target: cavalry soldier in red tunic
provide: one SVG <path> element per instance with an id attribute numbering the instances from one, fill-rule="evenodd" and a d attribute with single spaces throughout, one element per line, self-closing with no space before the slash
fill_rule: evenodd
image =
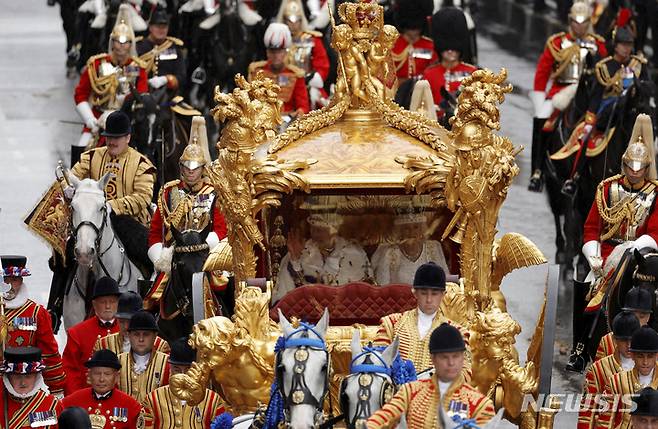
<path id="1" fill-rule="evenodd" d="M 63 365 L 66 375 L 65 391 L 67 396 L 80 389 L 87 387 L 86 378 L 82 367 L 91 356 L 94 345 L 97 340 L 108 335 L 119 331 L 116 315 L 120 292 L 116 281 L 107 277 L 103 277 L 96 282 L 92 299 L 95 315 L 67 330 L 68 339 L 63 354 Z"/>
<path id="2" fill-rule="evenodd" d="M 634 364 L 629 351 L 631 338 L 640 328 L 640 323 L 631 311 L 622 311 L 614 319 L 612 325 L 612 340 L 616 345 L 614 353 L 594 362 L 586 374 L 578 420 L 577 429 L 594 429 L 598 427 L 598 414 L 595 410 L 598 406 L 597 397 L 605 392 L 606 383 L 616 374 L 633 368 Z"/>
<path id="3" fill-rule="evenodd" d="M 117 17 L 117 22 L 110 36 L 110 45 L 107 53 L 99 54 L 91 57 L 82 71 L 80 80 L 75 90 L 74 98 L 77 110 L 85 125 L 81 138 L 72 148 L 71 159 L 71 166 L 75 165 L 92 138 L 92 134 L 97 134 L 99 127 L 98 120 L 103 112 L 120 109 L 130 91 L 132 85 L 140 94 L 148 91 L 147 77 L 141 63 L 137 58 L 135 47 L 135 36 L 131 25 L 128 9 L 130 5 L 121 5 Z"/>
<path id="4" fill-rule="evenodd" d="M 211 251 L 226 235 L 226 227 L 224 218 L 219 209 L 214 188 L 206 173 L 206 166 L 210 164 L 210 156 L 207 149 L 208 144 L 204 117 L 198 116 L 193 118 L 189 142 L 180 159 L 181 180 L 175 180 L 167 183 L 161 190 L 157 202 L 157 208 L 151 223 L 148 242 L 149 246 L 148 255 L 159 274 L 154 285 L 145 298 L 147 309 L 160 299 L 167 281 L 166 274 L 170 273 L 174 242 L 171 228 L 181 231 L 191 229 L 200 231 L 210 224 L 212 228 L 206 239 Z M 213 282 L 212 286 L 216 288 L 223 286 Z"/>
<path id="5" fill-rule="evenodd" d="M 466 345 L 460 331 L 454 326 L 444 323 L 432 332 L 429 343 L 429 350 L 435 370 L 434 376 L 430 379 L 404 384 L 387 404 L 373 414 L 367 421 L 367 429 L 389 428 L 397 424 L 401 416 L 405 413 L 408 429 L 440 428 L 438 412 L 440 406 L 444 408 L 450 418 L 474 419 L 477 425 L 484 425 L 492 419 L 495 413 L 493 402 L 476 389 L 465 382 L 463 376 L 463 366 L 465 358 Z"/>
<path id="6" fill-rule="evenodd" d="M 423 35 L 423 30 L 427 27 L 428 19 L 432 14 L 434 3 L 430 0 L 407 0 L 403 2 L 398 1 L 394 16 L 395 26 L 401 32 L 392 49 L 392 55 L 399 84 L 410 78 L 420 78 L 428 66 L 434 63 L 438 60 L 433 40 Z"/>
<path id="7" fill-rule="evenodd" d="M 268 26 L 264 36 L 264 42 L 267 52 L 267 60 L 254 62 L 249 65 L 249 81 L 253 80 L 258 72 L 262 71 L 266 77 L 271 79 L 280 86 L 279 98 L 284 103 L 281 111 L 282 115 L 288 115 L 292 119 L 310 110 L 309 100 L 304 78 L 305 74 L 304 70 L 286 61 L 287 51 L 292 45 L 292 35 L 287 25 L 279 23 L 273 23 Z"/>
<path id="8" fill-rule="evenodd" d="M 7 417 L 5 414 L 5 409 L 0 406 L 0 422 L 8 422 L 8 429 L 25 429 L 37 427 L 52 429 L 58 429 L 58 417 L 62 410 L 60 402 L 52 395 L 47 393 L 47 388 L 42 377 L 41 372 L 45 369 L 45 365 L 41 359 L 41 350 L 35 347 L 10 347 L 4 350 L 4 360 L 0 368 L 0 372 L 4 373 L 2 394 L 5 395 Z"/>
<path id="9" fill-rule="evenodd" d="M 426 68 L 422 78 L 430 82 L 435 105 L 439 106 L 436 112 L 441 112 L 440 117 L 446 109 L 441 107 L 443 96 L 440 91 L 443 89 L 453 96 L 457 94 L 462 80 L 477 70 L 476 66 L 461 61 L 462 52 L 466 51 L 469 40 L 466 19 L 463 12 L 456 8 L 444 8 L 432 16 L 432 34 L 435 48 L 439 55 L 439 62 Z"/>
<path id="10" fill-rule="evenodd" d="M 144 429 L 144 419 L 142 406 L 135 399 L 116 388 L 121 367 L 118 358 L 113 352 L 104 349 L 97 352 L 83 365 L 89 369 L 89 379 L 91 386 L 80 390 L 66 397 L 62 402 L 63 408 L 80 407 L 87 411 L 94 429 Z"/>
<path id="11" fill-rule="evenodd" d="M 31 275 L 30 271 L 26 268 L 27 258 L 23 256 L 7 256 L 0 256 L 2 262 L 4 282 L 11 285 L 11 289 L 4 295 L 5 305 L 5 315 L 8 327 L 8 335 L 5 344 L 10 347 L 21 347 L 34 346 L 39 348 L 43 354 L 45 368 L 43 372 L 43 377 L 51 393 L 61 398 L 64 393 L 64 372 L 57 342 L 53 334 L 51 317 L 46 309 L 28 298 L 29 294 L 23 278 Z"/>
<path id="12" fill-rule="evenodd" d="M 157 429 L 174 429 L 182 427 L 189 429 L 203 429 L 211 427 L 212 420 L 218 415 L 224 412 L 224 408 L 221 399 L 217 393 L 207 388 L 204 398 L 199 404 L 192 406 L 175 397 L 168 384 L 155 390 L 148 395 L 144 402 L 146 427 Z M 185 337 L 172 342 L 169 363 L 172 375 L 187 373 L 195 359 L 196 352 L 189 345 Z"/>
<path id="13" fill-rule="evenodd" d="M 535 110 L 533 122 L 531 179 L 528 187 L 530 191 L 541 192 L 543 185 L 541 167 L 544 160 L 546 149 L 543 143 L 546 137 L 543 131 L 547 118 L 557 117 L 560 111 L 565 109 L 575 94 L 581 76 L 586 67 L 586 57 L 591 54 L 596 59 L 605 57 L 607 53 L 604 39 L 591 31 L 591 11 L 586 2 L 575 2 L 569 13 L 569 31 L 555 34 L 548 39 L 544 50 L 538 61 L 535 74 L 533 91 L 529 94 Z M 547 88 L 550 80 L 551 86 Z"/>
<path id="14" fill-rule="evenodd" d="M 276 21 L 287 25 L 290 30 L 293 42 L 288 50 L 287 64 L 293 65 L 304 71 L 305 75 L 304 79 L 308 87 L 310 105 L 312 109 L 319 108 L 328 104 L 328 97 L 323 88 L 330 69 L 330 62 L 322 38 L 322 33 L 310 30 L 308 24 L 301 1 L 297 0 L 284 0 L 280 6 Z"/>

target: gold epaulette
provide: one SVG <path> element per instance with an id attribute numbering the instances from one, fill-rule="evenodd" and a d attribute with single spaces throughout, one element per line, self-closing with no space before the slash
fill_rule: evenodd
<path id="1" fill-rule="evenodd" d="M 598 34 L 594 33 L 588 33 L 588 35 L 595 39 L 595 40 L 599 42 L 604 43 L 606 42 L 605 38 Z"/>
<path id="2" fill-rule="evenodd" d="M 157 201 L 157 206 L 160 212 L 161 217 L 165 226 L 169 227 L 170 224 L 169 219 L 171 213 L 168 207 L 164 202 L 164 195 L 165 191 L 170 189 L 176 186 L 181 182 L 177 179 L 166 183 L 160 190 Z"/>
<path id="3" fill-rule="evenodd" d="M 295 65 L 291 64 L 286 64 L 287 68 L 293 72 L 298 78 L 301 78 L 305 76 L 306 75 L 305 71 L 301 68 Z"/>
<path id="4" fill-rule="evenodd" d="M 427 40 L 431 42 L 433 42 L 433 40 L 429 37 L 425 36 L 421 36 L 421 39 L 423 39 Z"/>
<path id="5" fill-rule="evenodd" d="M 92 66 L 95 64 L 96 60 L 105 59 L 109 55 L 106 53 L 102 53 L 91 56 L 87 61 L 86 65 L 89 69 L 90 65 Z"/>
<path id="6" fill-rule="evenodd" d="M 136 36 L 134 41 L 136 42 L 134 43 L 137 43 L 145 39 L 144 38 L 143 36 Z"/>
<path id="7" fill-rule="evenodd" d="M 564 32 L 561 32 L 554 34 L 547 39 L 546 46 L 548 47 L 552 47 L 554 50 L 554 46 L 553 43 L 555 39 L 558 39 L 563 37 L 567 34 Z"/>
<path id="8" fill-rule="evenodd" d="M 314 37 L 322 37 L 323 35 L 321 32 L 313 30 L 305 30 L 304 33 Z"/>
<path id="9" fill-rule="evenodd" d="M 611 86 L 615 82 L 612 82 L 612 78 L 609 73 L 606 63 L 614 58 L 611 56 L 609 56 L 596 63 L 595 68 L 595 74 L 598 82 L 605 87 Z"/>
<path id="10" fill-rule="evenodd" d="M 134 56 L 130 58 L 140 67 L 146 69 L 147 65 L 148 65 L 146 61 L 143 60 L 139 57 Z"/>
<path id="11" fill-rule="evenodd" d="M 605 179 L 601 181 L 597 187 L 597 194 L 600 188 L 601 192 L 607 184 L 618 180 L 624 177 L 621 173 L 616 175 L 612 176 Z"/>
<path id="12" fill-rule="evenodd" d="M 168 40 L 174 43 L 175 45 L 180 46 L 184 46 L 184 42 L 180 39 L 172 36 L 167 36 L 167 40 Z"/>
<path id="13" fill-rule="evenodd" d="M 178 179 L 176 179 L 166 183 L 163 187 L 163 189 L 168 189 L 176 186 L 182 182 Z"/>
<path id="14" fill-rule="evenodd" d="M 260 69 L 264 68 L 267 63 L 267 60 L 263 60 L 261 61 L 256 61 L 249 64 L 248 69 L 248 73 L 251 78 L 252 73 L 254 73 Z"/>
<path id="15" fill-rule="evenodd" d="M 647 60 L 642 53 L 638 53 L 640 54 L 635 54 L 631 55 L 631 59 L 634 59 L 638 61 L 642 64 L 647 64 L 648 61 Z"/>

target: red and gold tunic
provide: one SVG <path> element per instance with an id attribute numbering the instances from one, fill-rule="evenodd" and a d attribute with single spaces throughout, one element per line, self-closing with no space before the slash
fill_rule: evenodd
<path id="1" fill-rule="evenodd" d="M 458 328 L 462 334 L 467 346 L 467 351 L 465 355 L 464 368 L 464 372 L 466 380 L 470 380 L 471 368 L 471 357 L 468 344 L 469 334 L 464 328 L 444 317 L 440 309 L 435 315 L 430 328 L 427 332 L 425 336 L 421 339 L 418 329 L 418 308 L 401 313 L 395 313 L 382 318 L 375 340 L 375 345 L 389 345 L 397 335 L 399 339 L 399 348 L 400 356 L 404 359 L 411 360 L 415 366 L 417 373 L 433 367 L 433 365 L 429 351 L 429 341 L 432 331 L 443 323 L 448 323 Z"/>
<path id="2" fill-rule="evenodd" d="M 464 62 L 460 62 L 451 68 L 446 68 L 440 63 L 435 64 L 426 68 L 423 75 L 423 79 L 427 79 L 431 87 L 434 103 L 438 106 L 443 99 L 441 92 L 441 88 L 445 88 L 448 92 L 453 94 L 457 92 L 463 79 L 472 74 L 478 67 Z"/>
<path id="3" fill-rule="evenodd" d="M 605 393 L 607 396 L 609 408 L 607 412 L 601 413 L 598 425 L 599 428 L 619 429 L 630 429 L 632 426 L 630 412 L 634 404 L 630 395 L 633 395 L 644 387 L 658 388 L 658 364 L 654 367 L 652 379 L 648 386 L 642 386 L 639 381 L 638 371 L 635 369 L 619 372 L 609 379 L 606 386 Z"/>
<path id="4" fill-rule="evenodd" d="M 577 41 L 571 33 L 560 32 L 549 37 L 544 50 L 537 63 L 534 81 L 534 91 L 546 91 L 549 80 L 553 80 L 551 87 L 547 95 L 549 99 L 570 84 L 577 83 L 583 70 L 585 57 L 588 52 L 600 58 L 607 56 L 607 52 L 604 39 L 597 35 L 589 33 L 582 39 Z"/>
<path id="5" fill-rule="evenodd" d="M 25 347 L 32 346 L 37 347 L 42 351 L 42 355 L 46 368 L 43 372 L 43 378 L 52 394 L 64 394 L 65 376 L 62 364 L 62 358 L 59 352 L 58 345 L 53 333 L 51 317 L 45 308 L 31 300 L 27 299 L 24 304 L 10 309 L 11 301 L 7 301 L 7 308 L 8 334 L 6 346 L 13 347 Z"/>
<path id="6" fill-rule="evenodd" d="M 119 354 L 119 360 L 122 366 L 118 384 L 118 388 L 142 403 L 148 394 L 160 387 L 168 384 L 170 370 L 168 361 L 169 355 L 156 351 L 152 351 L 146 370 L 138 374 L 134 369 L 135 362 L 131 352 Z"/>
<path id="7" fill-rule="evenodd" d="M 124 352 L 123 347 L 124 339 L 120 332 L 119 332 L 103 337 L 97 340 L 93 350 L 95 352 L 102 349 L 108 349 L 118 355 Z M 165 340 L 158 336 L 155 337 L 154 350 L 167 354 L 171 352 L 168 344 Z"/>
<path id="8" fill-rule="evenodd" d="M 583 388 L 583 396 L 579 413 L 577 429 L 594 429 L 598 427 L 599 415 L 595 410 L 601 405 L 596 401 L 601 401 L 602 396 L 596 397 L 604 394 L 607 382 L 616 374 L 623 370 L 620 363 L 615 355 L 610 355 L 598 360 L 591 366 L 586 374 L 585 382 Z"/>
<path id="9" fill-rule="evenodd" d="M 108 397 L 103 398 L 99 398 L 93 393 L 91 388 L 86 388 L 78 391 L 71 395 L 66 397 L 62 402 L 63 408 L 76 407 L 80 407 L 84 409 L 89 413 L 93 428 L 104 429 L 140 429 L 144 428 L 144 419 L 142 406 L 133 398 L 117 389 L 113 389 Z"/>
<path id="10" fill-rule="evenodd" d="M 603 336 L 600 341 L 597 349 L 595 357 L 595 361 L 605 358 L 607 356 L 612 355 L 615 351 L 615 344 L 613 339 L 613 335 L 611 332 Z"/>
<path id="11" fill-rule="evenodd" d="M 422 76 L 426 68 L 431 64 L 437 61 L 438 57 L 434 49 L 434 43 L 430 38 L 423 36 L 412 45 L 400 34 L 392 49 L 392 55 L 396 70 L 396 76 L 401 79 L 405 79 Z"/>
<path id="12" fill-rule="evenodd" d="M 304 113 L 308 113 L 310 109 L 309 100 L 304 77 L 305 75 L 304 70 L 292 65 L 288 65 L 281 71 L 276 73 L 271 70 L 269 61 L 252 62 L 249 66 L 249 81 L 254 79 L 258 71 L 264 71 L 264 76 L 271 79 L 280 86 L 279 99 L 284 102 L 281 112 L 284 114 L 289 113 L 293 113 L 300 110 Z"/>
<path id="13" fill-rule="evenodd" d="M 66 375 L 65 384 L 65 394 L 68 396 L 80 389 L 88 387 L 86 379 L 86 372 L 84 365 L 90 358 L 92 354 L 93 348 L 97 340 L 108 335 L 119 331 L 119 324 L 115 319 L 110 326 L 103 326 L 103 322 L 95 316 L 74 326 L 67 330 L 68 340 L 62 356 L 64 371 Z"/>
<path id="14" fill-rule="evenodd" d="M 474 388 L 464 382 L 461 376 L 452 383 L 446 392 L 445 396 L 441 399 L 437 381 L 435 377 L 428 380 L 417 381 L 402 385 L 393 398 L 367 420 L 367 429 L 386 429 L 396 426 L 401 416 L 405 413 L 408 429 L 434 429 L 438 427 L 438 408 L 440 403 L 451 417 L 452 410 L 461 410 L 460 415 L 464 418 L 475 419 L 476 424 L 480 426 L 485 424 L 491 420 L 495 414 L 493 402 Z"/>
<path id="15" fill-rule="evenodd" d="M 57 421 L 62 409 L 61 403 L 52 395 L 41 390 L 37 390 L 34 396 L 26 399 L 18 399 L 7 393 L 5 388 L 1 388 L 3 393 L 0 396 L 6 395 L 6 403 L 9 420 L 8 429 L 29 429 L 37 427 L 48 429 L 58 429 Z M 0 407 L 0 422 L 4 425 L 5 418 L 4 413 L 4 407 Z"/>
<path id="16" fill-rule="evenodd" d="M 322 33 L 315 31 L 304 31 L 299 36 L 293 38 L 293 44 L 288 51 L 288 62 L 303 70 L 307 75 L 316 72 L 319 74 L 323 81 L 327 79 L 330 68 L 330 64 L 328 56 L 322 40 Z"/>
<path id="17" fill-rule="evenodd" d="M 216 392 L 207 389 L 203 400 L 198 404 L 194 406 L 184 404 L 174 396 L 170 389 L 170 386 L 164 386 L 155 390 L 149 394 L 144 402 L 145 412 L 145 426 L 149 428 L 158 429 L 174 429 L 182 427 L 188 429 L 204 429 L 209 428 L 213 419 L 218 415 L 224 412 L 224 407 L 221 399 Z"/>

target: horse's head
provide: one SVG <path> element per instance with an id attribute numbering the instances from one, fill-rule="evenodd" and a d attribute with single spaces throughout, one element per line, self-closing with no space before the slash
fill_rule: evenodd
<path id="1" fill-rule="evenodd" d="M 107 173 L 98 181 L 87 179 L 80 180 L 73 174 L 68 175 L 75 192 L 71 202 L 71 211 L 72 215 L 71 222 L 72 233 L 75 239 L 74 253 L 77 261 L 80 265 L 91 266 L 98 255 L 100 242 L 104 229 L 108 222 L 106 205 L 105 188 L 111 178 L 111 173 Z"/>
<path id="2" fill-rule="evenodd" d="M 635 77 L 633 84 L 628 90 L 628 97 L 626 109 L 631 115 L 634 122 L 636 114 L 643 113 L 649 114 L 652 118 L 656 105 L 655 106 L 656 84 L 650 80 L 643 80 Z"/>
<path id="3" fill-rule="evenodd" d="M 275 370 L 277 385 L 283 399 L 283 405 L 286 425 L 292 429 L 303 429 L 316 428 L 322 423 L 324 399 L 328 392 L 329 382 L 329 369 L 330 363 L 325 341 L 325 337 L 328 326 L 329 314 L 326 308 L 323 315 L 315 327 L 302 322 L 298 328 L 294 328 L 279 309 L 279 317 L 283 338 L 283 342 L 276 355 L 276 365 Z"/>
<path id="4" fill-rule="evenodd" d="M 182 276 L 191 278 L 192 274 L 203 271 L 202 270 L 209 253 L 209 246 L 206 240 L 212 226 L 209 222 L 202 231 L 192 230 L 187 230 L 180 233 L 173 225 L 171 228 L 172 235 L 175 241 L 174 254 L 172 258 L 172 271 L 180 272 Z"/>
<path id="5" fill-rule="evenodd" d="M 360 330 L 354 330 L 351 346 L 352 354 L 350 373 L 342 382 L 340 392 L 340 399 L 341 407 L 348 428 L 363 427 L 369 416 L 383 406 L 393 395 L 395 388 L 392 376 L 392 364 L 398 354 L 399 340 L 397 336 L 392 344 L 382 350 L 375 348 L 370 345 L 362 349 L 360 343 Z"/>

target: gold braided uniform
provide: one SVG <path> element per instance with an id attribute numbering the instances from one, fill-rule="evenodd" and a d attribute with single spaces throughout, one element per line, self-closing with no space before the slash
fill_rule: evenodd
<path id="1" fill-rule="evenodd" d="M 112 157 L 108 152 L 107 147 L 99 147 L 83 153 L 79 162 L 72 168 L 71 173 L 81 180 L 87 178 L 98 180 L 105 174 L 109 172 L 114 174 L 105 187 L 106 197 L 114 213 L 118 215 L 128 215 L 134 218 L 144 225 L 148 225 L 151 217 L 149 210 L 152 199 L 156 170 L 152 163 L 142 154 L 130 147 L 123 153 L 117 157 Z"/>
<path id="2" fill-rule="evenodd" d="M 577 429 L 593 429 L 598 428 L 599 414 L 592 410 L 599 407 L 597 395 L 602 395 L 605 390 L 607 382 L 616 374 L 623 370 L 619 361 L 615 355 L 609 355 L 595 362 L 588 370 L 583 388 L 583 397 L 581 401 L 581 406 L 579 411 Z"/>
<path id="3" fill-rule="evenodd" d="M 601 338 L 598 346 L 595 357 L 595 361 L 599 360 L 614 353 L 615 351 L 615 344 L 613 338 L 613 334 L 610 332 Z"/>
<path id="4" fill-rule="evenodd" d="M 117 332 L 97 339 L 92 352 L 95 352 L 104 349 L 109 349 L 117 355 L 124 353 L 123 348 L 123 337 L 120 332 Z M 157 335 L 152 349 L 167 354 L 171 353 L 170 352 L 169 344 L 165 340 L 158 336 Z"/>
<path id="5" fill-rule="evenodd" d="M 446 318 L 439 308 L 433 320 L 431 327 L 423 338 L 420 338 L 418 330 L 418 308 L 401 313 L 395 313 L 382 318 L 375 340 L 375 345 L 389 345 L 397 335 L 400 343 L 399 349 L 400 355 L 403 359 L 411 360 L 415 366 L 417 373 L 433 367 L 433 365 L 429 351 L 429 341 L 432 331 L 438 327 L 443 323 L 448 323 L 458 328 L 462 334 L 467 348 L 465 355 L 464 368 L 464 373 L 466 380 L 470 380 L 471 368 L 471 355 L 468 342 L 469 334 L 464 328 Z"/>
<path id="6" fill-rule="evenodd" d="M 628 396 L 636 393 L 644 387 L 658 388 L 658 362 L 653 371 L 653 376 L 651 381 L 648 386 L 644 386 L 640 385 L 638 373 L 636 369 L 617 373 L 612 378 L 608 380 L 605 392 L 607 396 L 609 408 L 607 412 L 601 414 L 599 418 L 599 428 L 614 429 L 628 429 L 632 428 L 630 412 L 633 405 L 632 398 Z M 627 395 L 626 397 L 620 395 Z"/>
<path id="7" fill-rule="evenodd" d="M 193 429 L 204 429 L 209 428 L 214 417 L 224 412 L 224 407 L 221 398 L 216 392 L 206 389 L 204 399 L 194 407 L 183 403 L 173 395 L 169 386 L 164 386 L 155 390 L 148 395 L 144 403 L 145 427 L 157 429 L 174 429 L 178 428 Z"/>
<path id="8" fill-rule="evenodd" d="M 615 71 L 615 73 L 611 75 L 607 63 L 614 58 L 611 56 L 607 57 L 598 62 L 595 67 L 595 75 L 598 81 L 604 88 L 604 92 L 603 97 L 606 98 L 613 96 L 617 97 L 621 95 L 625 88 L 624 87 L 625 69 L 631 70 L 635 78 L 639 78 L 641 74 L 643 65 L 647 64 L 647 60 L 641 55 L 631 55 L 631 59 L 626 67 L 621 67 Z"/>
<path id="9" fill-rule="evenodd" d="M 168 384 L 169 376 L 168 355 L 153 350 L 151 354 L 149 362 L 145 371 L 138 375 L 134 370 L 134 360 L 131 352 L 119 354 L 119 359 L 121 366 L 118 388 L 134 398 L 142 404 L 147 395 L 159 387 Z"/>
<path id="10" fill-rule="evenodd" d="M 436 376 L 428 380 L 417 381 L 402 385 L 390 401 L 368 418 L 367 423 L 367 429 L 381 429 L 393 427 L 397 425 L 402 414 L 406 414 L 407 428 L 412 429 L 437 429 L 438 425 L 438 408 L 440 403 L 451 418 L 453 414 L 458 414 L 463 418 L 474 418 L 477 425 L 484 425 L 494 417 L 495 413 L 493 402 L 473 387 L 463 381 L 463 377 L 459 376 L 450 386 L 446 392 L 445 396 L 441 399 Z"/>

